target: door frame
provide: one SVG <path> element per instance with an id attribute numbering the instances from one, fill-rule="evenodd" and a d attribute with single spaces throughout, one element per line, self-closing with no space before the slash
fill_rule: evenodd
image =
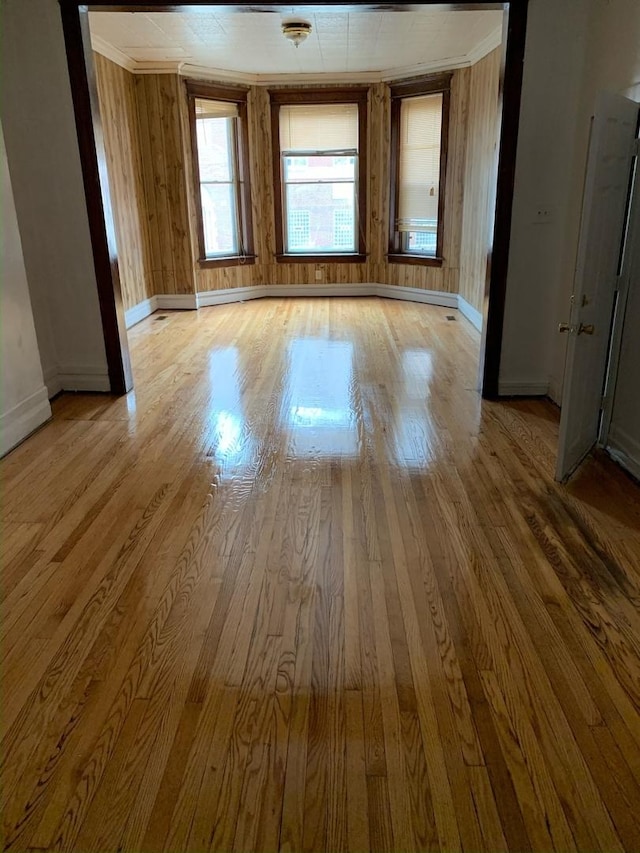
<path id="1" fill-rule="evenodd" d="M 95 268 L 102 323 L 112 394 L 126 394 L 133 386 L 119 273 L 114 221 L 106 169 L 106 160 L 91 47 L 88 18 L 89 11 L 147 12 L 178 12 L 183 7 L 225 6 L 239 12 L 256 10 L 254 0 L 241 0 L 232 4 L 207 0 L 175 0 L 170 4 L 149 0 L 145 3 L 116 3 L 111 0 L 94 0 L 89 4 L 73 0 L 59 0 L 60 4 Z M 505 12 L 500 94 L 502 104 L 493 243 L 487 263 L 480 362 L 482 396 L 488 399 L 497 399 L 505 306 L 522 83 L 528 4 L 528 0 L 511 0 L 507 2 L 487 2 L 476 0 L 460 3 L 446 3 L 430 0 L 417 4 L 370 3 L 365 0 L 348 4 L 307 2 L 295 3 L 310 13 L 331 7 L 341 11 L 418 11 L 429 5 L 441 11 L 500 10 Z M 260 11 L 277 12 L 292 8 L 282 3 L 259 5 Z"/>

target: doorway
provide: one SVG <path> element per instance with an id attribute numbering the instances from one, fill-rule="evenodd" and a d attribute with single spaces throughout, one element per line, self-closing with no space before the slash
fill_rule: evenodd
<path id="1" fill-rule="evenodd" d="M 137 11 L 174 12 L 185 6 L 193 10 L 226 5 L 218 3 L 178 3 L 148 7 L 99 1 L 88 7 L 73 0 L 61 0 L 63 23 L 81 157 L 104 334 L 112 391 L 125 394 L 133 385 L 126 335 L 126 327 L 118 262 L 118 251 L 106 167 L 103 132 L 100 119 L 91 49 L 88 15 L 89 11 L 133 12 Z M 480 365 L 480 385 L 484 397 L 497 398 L 512 204 L 512 190 L 514 176 L 527 10 L 527 0 L 513 0 L 509 3 L 470 2 L 453 6 L 434 3 L 385 5 L 381 4 L 355 3 L 331 9 L 345 11 L 384 10 L 400 13 L 418 10 L 428 6 L 435 11 L 499 10 L 504 12 L 504 28 L 500 93 L 501 126 L 492 235 L 486 261 L 485 284 L 481 312 L 483 330 Z M 262 11 L 280 14 L 286 7 L 277 4 L 260 7 Z M 239 12 L 249 12 L 252 4 L 246 2 L 230 7 Z M 305 3 L 295 8 L 310 13 L 322 7 Z"/>

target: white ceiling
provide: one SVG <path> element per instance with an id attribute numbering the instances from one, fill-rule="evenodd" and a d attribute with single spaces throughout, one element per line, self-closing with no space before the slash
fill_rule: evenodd
<path id="1" fill-rule="evenodd" d="M 136 13 L 90 12 L 90 25 L 94 48 L 115 58 L 121 57 L 121 64 L 132 64 L 143 70 L 167 62 L 259 75 L 378 72 L 402 69 L 454 66 L 477 60 L 499 43 L 502 24 L 502 11 L 339 12 L 331 10 L 302 17 L 312 24 L 313 30 L 306 42 L 296 49 L 281 34 L 281 23 L 301 17 L 269 12 L 229 12 L 222 7 L 210 8 L 190 12 Z"/>

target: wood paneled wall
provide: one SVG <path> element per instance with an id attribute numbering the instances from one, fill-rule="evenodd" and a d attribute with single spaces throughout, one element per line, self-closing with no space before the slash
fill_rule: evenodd
<path id="1" fill-rule="evenodd" d="M 482 310 L 488 262 L 492 245 L 499 134 L 499 85 L 501 58 L 501 49 L 497 49 L 469 69 L 469 88 L 466 157 L 464 176 L 462 239 L 460 254 L 460 275 L 459 292 L 463 298 L 478 310 Z"/>
<path id="2" fill-rule="evenodd" d="M 125 308 L 130 308 L 153 294 L 152 262 L 147 221 L 147 206 L 142 177 L 142 153 L 139 134 L 134 75 L 97 53 L 94 56 L 107 161 L 110 191 L 112 195 L 121 284 Z"/>
<path id="3" fill-rule="evenodd" d="M 114 194 L 122 238 L 118 238 L 126 275 L 127 308 L 151 294 L 185 294 L 258 284 L 316 284 L 316 269 L 322 270 L 322 283 L 351 283 L 378 282 L 453 293 L 462 292 L 466 299 L 479 308 L 484 285 L 490 197 L 497 122 L 497 98 L 500 51 L 496 51 L 472 68 L 456 70 L 452 82 L 443 261 L 442 268 L 387 263 L 389 201 L 390 97 L 387 83 L 371 85 L 369 97 L 367 263 L 288 264 L 275 262 L 274 190 L 272 179 L 269 93 L 265 87 L 251 87 L 248 102 L 251 182 L 256 264 L 202 270 L 197 263 L 196 212 L 185 83 L 174 74 L 133 76 L 99 56 L 98 75 L 105 105 L 105 126 L 111 125 L 106 145 L 111 149 L 110 168 L 116 176 L 129 171 Z M 121 133 L 128 135 L 131 151 L 118 139 Z M 132 184 L 136 189 L 131 200 L 126 194 Z M 135 262 L 145 275 L 135 274 Z M 135 199 L 135 211 L 128 210 Z"/>
<path id="4" fill-rule="evenodd" d="M 144 189 L 147 206 L 152 262 L 153 288 L 155 294 L 190 294 L 194 292 L 195 283 L 189 214 L 187 162 L 183 142 L 183 126 L 181 112 L 185 96 L 183 80 L 175 74 L 135 75 L 135 81 L 143 170 Z"/>

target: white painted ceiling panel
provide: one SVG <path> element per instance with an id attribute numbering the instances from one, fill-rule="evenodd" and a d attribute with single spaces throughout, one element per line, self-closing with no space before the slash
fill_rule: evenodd
<path id="1" fill-rule="evenodd" d="M 194 65 L 253 74 L 333 73 L 386 71 L 464 58 L 495 37 L 502 27 L 502 13 L 498 11 L 418 12 L 372 12 L 338 13 L 331 11 L 301 17 L 312 24 L 313 30 L 307 41 L 297 49 L 282 37 L 281 23 L 301 16 L 259 12 L 234 13 L 217 7 L 193 12 L 134 13 L 92 12 L 90 16 L 91 33 L 135 62 L 184 61 Z"/>

